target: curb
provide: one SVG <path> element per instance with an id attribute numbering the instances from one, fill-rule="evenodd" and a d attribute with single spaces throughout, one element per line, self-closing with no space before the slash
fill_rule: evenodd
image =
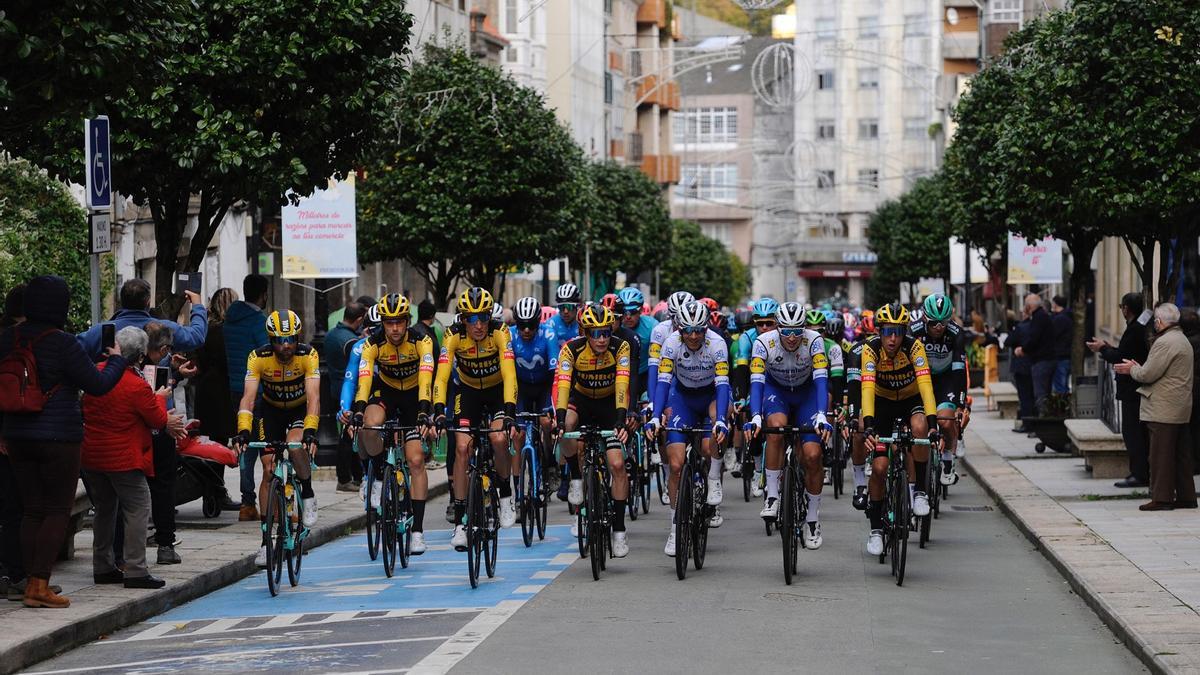
<path id="1" fill-rule="evenodd" d="M 1116 636 L 1153 674 L 1164 675 L 1180 672 L 1177 668 L 1165 661 L 1157 648 L 1142 637 L 1139 633 L 1103 596 L 1086 577 L 1068 562 L 1056 548 L 1053 542 L 1039 534 L 1033 525 L 1013 506 L 981 468 L 976 467 L 969 454 L 963 458 L 963 464 L 971 475 L 1014 525 L 1059 572 L 1078 596 L 1096 613 L 1101 620 Z M 1090 528 L 1038 488 L 991 448 L 981 436 L 975 434 L 978 444 L 987 447 L 988 458 L 1003 465 L 1003 470 L 1010 472 L 1028 484 L 1029 488 L 1041 495 L 1032 497 L 1059 508 L 1081 528 L 1080 535 L 1091 537 L 1126 562 L 1133 572 L 1166 592 L 1161 586 L 1114 549 Z"/>
<path id="2" fill-rule="evenodd" d="M 253 563 L 254 553 L 223 564 L 180 583 L 169 585 L 152 593 L 130 599 L 102 612 L 38 636 L 12 648 L 0 651 L 0 675 L 7 675 L 93 641 L 105 635 L 146 620 L 180 605 L 213 592 L 258 572 Z M 347 528 L 354 529 L 365 527 L 366 517 L 365 512 L 313 529 L 306 541 L 306 549 L 315 548 L 344 536 Z M 429 486 L 428 501 L 447 494 L 449 487 L 447 480 Z"/>

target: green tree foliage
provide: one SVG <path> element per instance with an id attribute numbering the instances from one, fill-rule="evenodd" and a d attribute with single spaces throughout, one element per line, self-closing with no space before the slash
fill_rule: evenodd
<path id="1" fill-rule="evenodd" d="M 480 286 L 493 287 L 496 275 L 517 264 L 556 258 L 578 243 L 585 208 L 592 203 L 583 154 L 536 91 L 518 85 L 512 78 L 476 60 L 461 48 L 430 46 L 412 71 L 406 91 L 395 110 L 395 124 L 386 127 L 359 194 L 359 250 L 364 262 L 404 258 L 424 276 L 438 304 L 444 306 L 455 281 L 462 276 Z"/>
<path id="2" fill-rule="evenodd" d="M 82 112 L 110 115 L 115 189 L 149 206 L 154 220 L 157 248 L 156 289 L 160 299 L 167 297 L 175 270 L 197 270 L 222 218 L 235 202 L 248 199 L 273 207 L 289 188 L 305 194 L 333 174 L 352 170 L 390 109 L 404 78 L 403 58 L 411 29 L 411 16 L 404 12 L 403 0 L 343 0 L 315 3 L 303 0 L 163 0 L 141 14 L 141 21 L 124 27 L 127 46 L 121 58 L 135 69 L 136 77 L 104 80 L 104 92 Z M 6 146 L 63 176 L 83 182 L 79 117 L 57 117 L 48 130 L 36 129 L 4 139 Z M 181 251 L 190 211 L 199 221 L 187 247 Z"/>
<path id="3" fill-rule="evenodd" d="M 29 162 L 0 153 L 0 292 L 5 292 L 39 274 L 56 274 L 63 277 L 70 287 L 72 300 L 68 320 L 68 329 L 81 330 L 89 324 L 90 276 L 88 256 L 88 231 L 86 215 L 65 186 Z"/>
<path id="4" fill-rule="evenodd" d="M 772 17 L 785 12 L 792 3 L 786 1 L 770 9 L 750 12 L 742 8 L 733 0 L 697 0 L 695 8 L 698 13 L 728 24 L 744 29 L 756 36 L 771 36 Z M 691 9 L 692 5 L 686 0 L 674 3 L 681 8 Z M 686 34 L 688 28 L 685 24 L 683 28 Z M 686 38 L 692 37 L 685 34 Z"/>
<path id="5" fill-rule="evenodd" d="M 948 238 L 953 232 L 951 223 L 945 216 L 947 208 L 946 181 L 940 176 L 919 179 L 910 190 L 899 199 L 886 202 L 879 207 L 870 220 L 868 232 L 869 247 L 877 254 L 878 260 L 868 284 L 869 306 L 879 306 L 897 299 L 901 282 L 916 282 L 922 277 L 949 278 L 949 262 L 947 256 Z"/>
<path id="6" fill-rule="evenodd" d="M 661 284 L 664 289 L 689 291 L 697 297 L 711 297 L 724 306 L 734 306 L 744 298 L 750 288 L 750 278 L 746 266 L 719 242 L 704 235 L 696 222 L 675 219 L 672 223 L 673 229 L 673 242 L 670 255 L 661 269 Z"/>
<path id="7" fill-rule="evenodd" d="M 583 260 L 584 252 L 581 247 L 586 242 L 590 242 L 592 268 L 609 289 L 613 286 L 617 271 L 624 271 L 630 280 L 643 272 L 653 271 L 666 260 L 671 250 L 672 232 L 669 210 L 662 196 L 661 187 L 635 167 L 626 167 L 611 161 L 589 164 L 588 170 L 594 198 L 589 201 L 587 238 L 580 237 L 572 254 L 577 260 Z"/>

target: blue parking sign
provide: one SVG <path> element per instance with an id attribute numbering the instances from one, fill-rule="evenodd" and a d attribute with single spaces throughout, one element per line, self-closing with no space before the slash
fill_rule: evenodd
<path id="1" fill-rule="evenodd" d="M 112 201 L 111 159 L 109 137 L 109 121 L 107 116 L 100 116 L 94 119 L 85 120 L 85 153 L 87 205 L 90 209 L 110 209 Z"/>

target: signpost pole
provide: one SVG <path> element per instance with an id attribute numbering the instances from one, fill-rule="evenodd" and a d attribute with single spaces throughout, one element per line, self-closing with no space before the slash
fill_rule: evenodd
<path id="1" fill-rule="evenodd" d="M 112 206 L 112 193 L 109 121 L 106 115 L 92 119 L 85 119 L 84 124 L 86 193 L 85 204 L 88 213 L 90 283 L 91 289 L 90 316 L 93 326 L 101 321 L 101 285 L 99 255 L 111 251 L 111 223 L 109 217 Z"/>
<path id="2" fill-rule="evenodd" d="M 961 313 L 964 325 L 969 324 L 971 308 L 971 284 L 970 280 L 971 266 L 971 247 L 964 239 L 964 279 L 963 302 Z"/>

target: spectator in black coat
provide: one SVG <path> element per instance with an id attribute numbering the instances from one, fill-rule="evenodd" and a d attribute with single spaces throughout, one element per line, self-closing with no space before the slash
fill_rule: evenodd
<path id="1" fill-rule="evenodd" d="M 333 402 L 339 401 L 343 384 L 347 376 L 348 354 L 359 337 L 359 333 L 364 323 L 368 307 L 361 303 L 354 301 L 346 305 L 341 321 L 326 334 L 323 350 L 328 371 L 326 396 Z M 353 450 L 353 441 L 349 434 L 349 428 L 344 428 L 339 439 L 336 464 L 337 491 L 348 492 L 357 492 L 362 479 L 361 464 Z"/>
<path id="2" fill-rule="evenodd" d="M 1148 437 L 1146 428 L 1140 418 L 1140 396 L 1137 391 L 1138 386 L 1129 375 L 1116 374 L 1116 397 L 1121 403 L 1121 431 L 1129 458 L 1130 475 L 1114 485 L 1124 488 L 1147 487 L 1149 483 Z M 1093 338 L 1086 345 L 1110 364 L 1120 363 L 1127 359 L 1141 363 L 1145 362 L 1149 352 L 1146 323 L 1151 317 L 1142 317 L 1144 306 L 1142 295 L 1138 293 L 1127 293 L 1122 298 L 1120 307 L 1127 324 L 1118 345 L 1114 347 L 1104 341 Z"/>
<path id="3" fill-rule="evenodd" d="M 1068 311 L 1067 299 L 1060 295 L 1053 298 L 1051 320 L 1054 349 L 1054 357 L 1055 367 L 1052 382 L 1052 392 L 1058 394 L 1067 394 L 1070 389 L 1070 380 L 1072 345 L 1074 330 L 1074 318 L 1072 312 Z"/>
<path id="4" fill-rule="evenodd" d="M 1200 474 L 1200 399 L 1200 354 L 1200 315 L 1195 308 L 1189 308 L 1181 311 L 1179 326 L 1187 338 L 1193 349 L 1193 390 L 1192 405 L 1186 440 L 1192 451 L 1194 473 Z"/>
<path id="5" fill-rule="evenodd" d="M 0 599 L 11 592 L 18 594 L 17 600 L 23 598 L 25 585 L 25 574 L 20 545 L 20 532 L 23 513 L 17 481 L 2 440 L 0 438 L 0 574 L 7 580 L 7 584 L 0 578 Z M 12 288 L 6 297 L 5 310 L 0 322 L 0 328 L 7 329 L 24 321 L 24 284 Z"/>
<path id="6" fill-rule="evenodd" d="M 1010 374 L 1018 396 L 1018 418 L 1032 417 L 1035 413 L 1030 361 L 1022 348 L 1030 329 L 1029 319 L 1025 318 L 1013 326 L 1008 335 L 1005 346 L 1012 349 L 1010 364 Z M 1023 423 L 1014 427 L 1014 432 L 1021 433 L 1027 433 Z"/>
<path id="7" fill-rule="evenodd" d="M 1023 308 L 1024 315 L 1030 323 L 1021 344 L 1016 351 L 1018 356 L 1023 356 L 1029 359 L 1036 413 L 1040 414 L 1046 397 L 1050 392 L 1055 367 L 1054 354 L 1053 329 L 1049 315 L 1044 308 L 1041 297 L 1033 292 L 1026 296 Z"/>

